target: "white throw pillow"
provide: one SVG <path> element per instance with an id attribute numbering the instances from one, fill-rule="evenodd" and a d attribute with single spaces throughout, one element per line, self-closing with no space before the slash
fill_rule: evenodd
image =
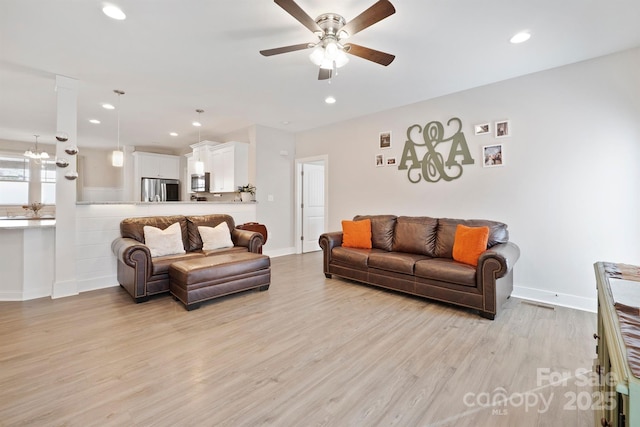
<path id="1" fill-rule="evenodd" d="M 199 226 L 197 227 L 203 242 L 203 250 L 211 250 L 230 247 L 234 246 L 231 238 L 231 234 L 227 223 L 224 221 L 215 227 Z"/>
<path id="2" fill-rule="evenodd" d="M 145 245 L 150 248 L 151 256 L 154 257 L 177 254 L 185 254 L 180 224 L 177 222 L 163 230 L 152 226 L 144 226 L 143 229 L 145 241 Z"/>

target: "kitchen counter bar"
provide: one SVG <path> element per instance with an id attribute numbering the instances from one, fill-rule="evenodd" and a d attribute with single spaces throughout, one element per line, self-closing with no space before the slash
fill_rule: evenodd
<path id="1" fill-rule="evenodd" d="M 159 202 L 115 201 L 92 202 L 90 201 L 80 201 L 75 204 L 78 205 L 141 205 L 145 206 L 158 205 L 185 205 L 190 204 L 194 205 L 213 204 L 221 205 L 219 204 L 240 205 L 250 205 L 258 203 L 254 201 L 250 202 L 232 201 L 183 201 L 163 202 Z"/>

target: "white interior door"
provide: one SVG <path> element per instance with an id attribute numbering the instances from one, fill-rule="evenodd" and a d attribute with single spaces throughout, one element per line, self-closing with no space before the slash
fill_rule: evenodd
<path id="1" fill-rule="evenodd" d="M 324 232 L 325 224 L 325 169 L 324 162 L 302 163 L 302 189 L 301 193 L 302 227 L 302 253 L 321 250 L 318 242 L 319 236 Z"/>

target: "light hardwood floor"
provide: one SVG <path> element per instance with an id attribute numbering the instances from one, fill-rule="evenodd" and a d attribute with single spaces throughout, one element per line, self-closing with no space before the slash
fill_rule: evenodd
<path id="1" fill-rule="evenodd" d="M 286 426 L 594 426 L 592 411 L 579 410 L 592 388 L 573 376 L 579 367 L 590 371 L 595 353 L 596 314 L 561 308 L 549 309 L 512 298 L 495 321 L 486 320 L 471 311 L 337 279 L 326 280 L 321 270 L 321 252 L 272 258 L 272 284 L 267 292 L 250 291 L 203 304 L 200 309 L 190 312 L 167 295 L 136 305 L 125 291 L 117 287 L 84 293 L 75 297 L 0 303 L 0 425 L 5 426 L 254 426 L 263 425 Z M 561 375 L 568 376 L 563 384 L 549 385 Z M 500 396 L 512 399 L 501 403 Z"/>

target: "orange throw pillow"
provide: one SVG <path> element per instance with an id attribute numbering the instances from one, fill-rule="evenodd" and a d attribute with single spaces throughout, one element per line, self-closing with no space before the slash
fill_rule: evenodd
<path id="1" fill-rule="evenodd" d="M 456 231 L 453 248 L 453 260 L 474 266 L 477 266 L 479 257 L 487 248 L 489 232 L 489 227 L 485 226 L 481 227 L 468 227 L 458 223 Z"/>
<path id="2" fill-rule="evenodd" d="M 342 246 L 344 247 L 368 249 L 372 248 L 371 237 L 371 221 L 370 219 L 355 221 L 342 220 L 343 237 Z"/>

